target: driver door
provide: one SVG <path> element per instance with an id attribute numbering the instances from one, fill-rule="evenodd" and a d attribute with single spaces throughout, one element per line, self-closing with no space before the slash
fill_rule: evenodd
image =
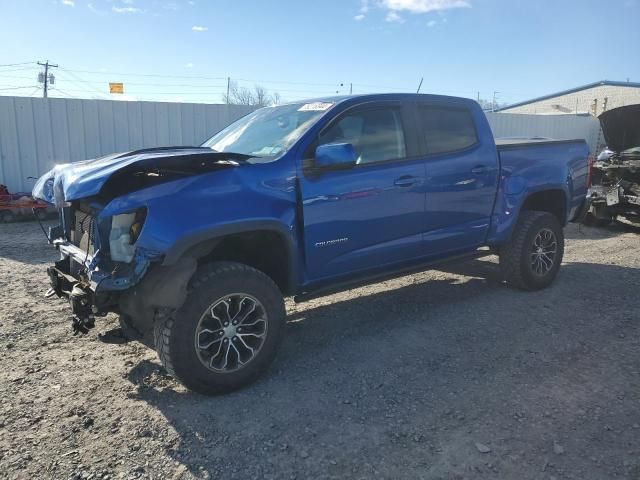
<path id="1" fill-rule="evenodd" d="M 353 274 L 412 259 L 422 254 L 422 237 L 424 226 L 425 192 L 424 188 L 425 170 L 424 161 L 418 158 L 414 137 L 405 127 L 409 123 L 406 109 L 398 102 L 382 102 L 351 108 L 332 121 L 320 134 L 317 140 L 318 145 L 333 143 L 349 143 L 353 145 L 357 158 L 356 165 L 348 169 L 306 172 L 300 180 L 303 203 L 304 235 L 307 274 L 310 281 Z"/>

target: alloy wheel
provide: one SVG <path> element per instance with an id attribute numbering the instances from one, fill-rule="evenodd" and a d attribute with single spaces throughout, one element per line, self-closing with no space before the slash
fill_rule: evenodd
<path id="1" fill-rule="evenodd" d="M 252 361 L 261 349 L 266 338 L 268 325 L 266 311 L 262 303 L 253 296 L 242 293 L 234 293 L 219 299 L 212 303 L 200 318 L 195 334 L 195 347 L 199 359 L 205 367 L 217 373 L 228 373 L 236 371 L 242 368 Z"/>
<path id="2" fill-rule="evenodd" d="M 546 228 L 539 231 L 535 237 L 531 248 L 530 257 L 530 265 L 533 273 L 539 276 L 543 276 L 550 272 L 554 267 L 557 256 L 557 239 L 555 233 L 551 230 Z"/>

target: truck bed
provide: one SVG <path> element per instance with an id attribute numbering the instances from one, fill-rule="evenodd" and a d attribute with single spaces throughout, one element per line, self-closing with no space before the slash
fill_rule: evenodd
<path id="1" fill-rule="evenodd" d="M 495 143 L 498 150 L 502 150 L 526 146 L 537 146 L 551 144 L 559 144 L 581 142 L 585 141 L 582 139 L 576 139 L 560 140 L 543 137 L 504 137 L 502 138 L 495 138 Z"/>
<path id="2" fill-rule="evenodd" d="M 566 186 L 568 195 L 566 209 L 567 216 L 566 220 L 571 221 L 578 216 L 584 206 L 584 199 L 586 195 L 588 171 L 588 165 L 586 160 L 588 153 L 588 147 L 584 139 L 566 140 L 560 140 L 538 137 L 528 138 L 507 138 L 495 139 L 501 167 L 504 172 L 517 172 L 518 180 L 512 180 L 511 189 L 525 188 L 527 182 L 533 179 L 535 183 L 547 185 L 562 179 L 568 179 Z M 563 185 L 557 185 L 557 190 L 565 189 Z"/>

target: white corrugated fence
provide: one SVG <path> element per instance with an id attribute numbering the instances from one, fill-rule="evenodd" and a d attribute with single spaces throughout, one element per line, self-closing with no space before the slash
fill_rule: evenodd
<path id="1" fill-rule="evenodd" d="M 36 98 L 0 96 L 0 183 L 8 186 L 11 191 L 30 191 L 35 181 L 27 177 L 38 177 L 56 164 L 98 157 L 107 154 L 157 146 L 188 145 L 198 145 L 230 123 L 254 109 L 246 106 L 176 103 L 65 99 L 53 98 L 48 99 Z"/>
<path id="2" fill-rule="evenodd" d="M 65 99 L 54 98 L 50 99 L 0 96 L 0 183 L 8 186 L 11 191 L 30 191 L 35 181 L 27 177 L 38 177 L 56 164 L 92 158 L 107 154 L 157 146 L 186 145 L 198 145 L 231 122 L 251 111 L 254 107 L 229 105 Z M 560 116 L 489 113 L 488 117 L 495 136 L 540 136 L 560 139 L 584 138 L 593 150 L 596 146 L 599 129 L 598 121 L 591 117 L 564 115 Z"/>

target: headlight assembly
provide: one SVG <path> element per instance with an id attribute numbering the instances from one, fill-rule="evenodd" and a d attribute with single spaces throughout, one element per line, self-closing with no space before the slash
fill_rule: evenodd
<path id="1" fill-rule="evenodd" d="M 132 261 L 135 251 L 135 244 L 142 230 L 146 214 L 146 209 L 140 209 L 134 212 L 116 215 L 112 217 L 111 230 L 109 237 L 110 252 L 112 261 L 128 263 Z"/>

